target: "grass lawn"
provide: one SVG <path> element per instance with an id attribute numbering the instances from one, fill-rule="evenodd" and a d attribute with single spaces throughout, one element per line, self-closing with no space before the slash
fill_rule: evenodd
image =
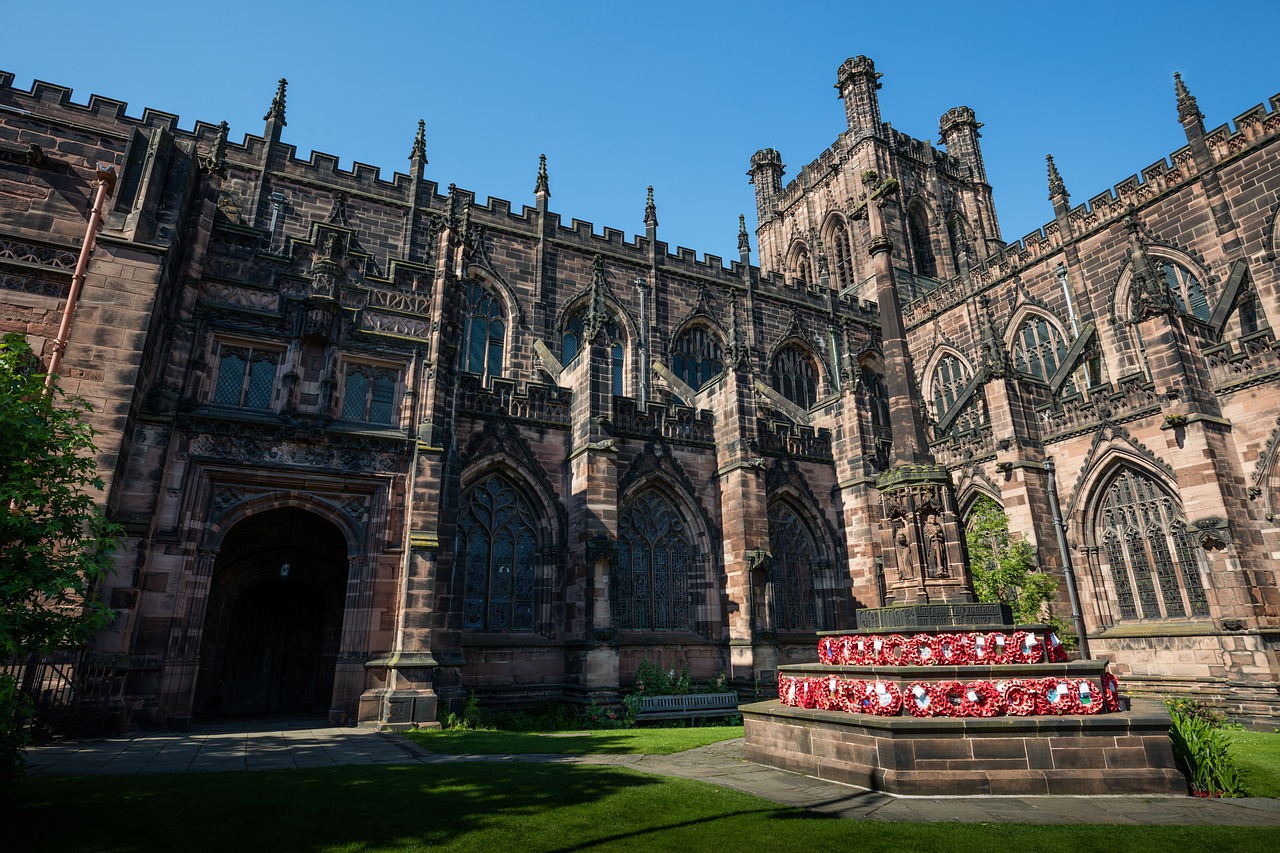
<path id="1" fill-rule="evenodd" d="M 469 731 L 462 730 L 432 731 L 426 730 L 406 733 L 414 742 L 433 753 L 458 754 L 670 754 L 720 741 L 743 736 L 743 727 L 739 725 L 680 728 L 638 728 L 632 729 L 542 733 L 487 730 Z"/>
<path id="2" fill-rule="evenodd" d="M 1272 853 L 1280 843 L 1280 830 L 1268 828 L 1145 826 L 894 824 L 823 817 L 708 784 L 648 776 L 619 768 L 554 765 L 469 764 L 386 766 L 138 777 L 26 779 L 0 797 L 5 850 L 113 853 L 164 851 L 310 851 L 316 853 L 447 850 L 504 851 L 634 850 L 721 851 L 838 850 L 1019 851 L 1104 850 L 1113 853 L 1175 849 Z"/>
<path id="3" fill-rule="evenodd" d="M 1244 731 L 1231 731 L 1232 753 L 1243 772 L 1246 789 L 1251 796 L 1280 798 L 1280 733 L 1267 733 Z"/>

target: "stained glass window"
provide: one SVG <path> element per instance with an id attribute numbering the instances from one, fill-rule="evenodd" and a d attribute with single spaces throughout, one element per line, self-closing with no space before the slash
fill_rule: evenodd
<path id="1" fill-rule="evenodd" d="M 505 335 L 505 313 L 499 300 L 480 282 L 471 282 L 468 287 L 463 307 L 463 331 L 464 339 L 461 351 L 464 371 L 485 377 L 500 376 L 502 372 Z"/>
<path id="2" fill-rule="evenodd" d="M 972 375 L 968 365 L 955 355 L 945 353 L 939 360 L 933 373 L 932 386 L 935 415 L 939 419 L 948 412 L 958 399 L 960 393 L 968 383 Z"/>
<path id="3" fill-rule="evenodd" d="M 874 445 L 874 456 L 878 468 L 884 469 L 888 466 L 890 452 L 892 445 L 892 435 L 888 391 L 882 375 L 872 367 L 864 365 L 861 369 L 861 377 L 865 392 L 867 406 L 869 410 L 871 434 Z"/>
<path id="4" fill-rule="evenodd" d="M 850 247 L 850 243 L 847 229 L 842 221 L 836 221 L 830 233 L 831 251 L 834 262 L 834 269 L 837 286 L 842 291 L 855 283 L 855 272 Z"/>
<path id="5" fill-rule="evenodd" d="M 798 345 L 792 344 L 783 348 L 774 358 L 771 374 L 773 388 L 797 405 L 806 410 L 813 406 L 817 399 L 818 371 L 811 357 Z"/>
<path id="6" fill-rule="evenodd" d="M 494 473 L 463 493 L 459 515 L 457 549 L 464 580 L 463 625 L 466 629 L 498 632 L 534 630 L 534 598 L 537 540 L 535 517 L 528 503 L 505 477 Z"/>
<path id="7" fill-rule="evenodd" d="M 809 529 L 795 512 L 785 504 L 775 503 L 769 509 L 770 550 L 773 557 L 771 573 L 773 618 L 775 627 L 780 630 L 814 630 L 820 628 L 815 590 L 815 572 L 819 559 L 817 548 Z"/>
<path id="8" fill-rule="evenodd" d="M 219 349 L 219 368 L 212 401 L 219 404 L 251 409 L 271 409 L 275 375 L 280 359 L 281 352 L 227 344 L 220 344 Z"/>
<path id="9" fill-rule="evenodd" d="M 718 337 L 705 327 L 695 326 L 682 333 L 676 340 L 673 347 L 673 372 L 683 381 L 696 390 L 704 386 L 724 371 L 722 348 Z"/>
<path id="10" fill-rule="evenodd" d="M 1109 568 L 1120 619 L 1153 619 L 1208 616 L 1208 607 L 1200 572 L 1199 559 L 1187 533 L 1185 522 L 1173 498 L 1151 477 L 1125 467 L 1110 481 L 1098 516 L 1098 533 Z"/>
<path id="11" fill-rule="evenodd" d="M 614 623 L 621 630 L 691 630 L 692 622 L 689 582 L 691 539 L 683 520 L 670 501 L 656 491 L 649 490 L 636 497 L 625 508 L 619 520 L 618 533 L 618 555 L 613 592 Z"/>

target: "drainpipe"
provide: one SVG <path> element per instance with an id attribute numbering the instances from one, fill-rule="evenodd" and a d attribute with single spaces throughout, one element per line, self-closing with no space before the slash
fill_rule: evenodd
<path id="1" fill-rule="evenodd" d="M 1090 658 L 1086 631 L 1078 596 L 1076 580 L 1069 550 L 1065 536 L 1065 529 L 1056 488 L 1055 468 L 1053 460 L 1050 456 L 1044 462 L 1047 473 L 1047 486 L 1050 508 L 1066 580 L 1073 621 L 1078 639 L 1080 654 L 1083 659 Z"/>
<path id="2" fill-rule="evenodd" d="M 105 200 L 113 191 L 116 181 L 115 165 L 98 162 L 96 166 L 95 197 L 65 306 L 57 336 L 54 341 L 45 382 L 46 389 L 51 388 L 59 368 L 68 342 L 77 303 L 86 275 L 87 266 L 96 242 L 96 237 L 101 225 Z"/>

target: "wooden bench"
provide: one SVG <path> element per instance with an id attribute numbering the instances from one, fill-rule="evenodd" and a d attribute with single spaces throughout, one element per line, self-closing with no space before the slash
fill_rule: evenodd
<path id="1" fill-rule="evenodd" d="M 736 692 L 671 695 L 641 697 L 636 712 L 636 723 L 654 720 L 679 719 L 701 719 L 731 716 L 738 713 L 738 698 Z"/>

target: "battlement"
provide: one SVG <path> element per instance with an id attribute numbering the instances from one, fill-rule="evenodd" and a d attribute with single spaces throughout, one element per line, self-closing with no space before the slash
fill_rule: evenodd
<path id="1" fill-rule="evenodd" d="M 86 105 L 74 102 L 72 89 L 36 80 L 28 91 L 14 87 L 14 74 L 0 71 L 0 116 L 11 115 L 91 131 L 126 143 L 133 130 L 164 129 L 191 151 L 207 151 L 214 145 L 219 125 L 197 120 L 191 130 L 181 129 L 177 114 L 146 108 L 139 119 L 128 115 L 126 102 L 91 94 Z M 379 167 L 355 160 L 350 169 L 341 168 L 339 156 L 313 149 L 304 159 L 296 145 L 279 141 L 272 146 L 271 163 L 266 163 L 267 138 L 246 132 L 240 142 L 226 141 L 226 157 L 231 168 L 255 173 L 266 169 L 282 174 L 283 179 L 392 206 L 406 207 L 413 201 L 413 178 L 397 170 L 387 179 Z M 573 218 L 566 227 L 558 214 L 550 213 L 553 239 L 582 248 L 585 252 L 632 256 L 636 263 L 647 263 L 650 246 L 646 237 L 607 227 L 598 232 L 592 222 Z M 537 209 L 524 204 L 516 211 L 509 200 L 491 196 L 481 203 L 473 191 L 452 187 L 458 198 L 470 203 L 472 215 L 484 225 L 534 235 Z M 655 248 L 671 267 L 730 283 L 742 280 L 743 266 L 739 259 L 727 263 L 719 255 L 702 255 L 686 247 L 671 248 L 659 240 Z M 419 184 L 418 203 L 421 209 L 443 211 L 450 201 L 438 182 L 423 178 Z"/>
<path id="2" fill-rule="evenodd" d="M 965 302 L 1001 280 L 1059 252 L 1066 242 L 1079 239 L 1113 225 L 1133 208 L 1139 208 L 1198 180 L 1202 174 L 1189 144 L 1159 160 L 1071 209 L 1067 214 L 1069 234 L 1063 235 L 1056 220 L 1011 243 L 970 269 L 968 276 L 958 276 L 948 280 L 903 306 L 903 316 L 908 329 L 917 326 Z M 1280 135 L 1280 93 L 1269 98 L 1270 111 L 1260 104 L 1237 116 L 1233 129 L 1225 124 L 1205 133 L 1204 139 L 1212 165 L 1216 167 L 1273 141 Z"/>

